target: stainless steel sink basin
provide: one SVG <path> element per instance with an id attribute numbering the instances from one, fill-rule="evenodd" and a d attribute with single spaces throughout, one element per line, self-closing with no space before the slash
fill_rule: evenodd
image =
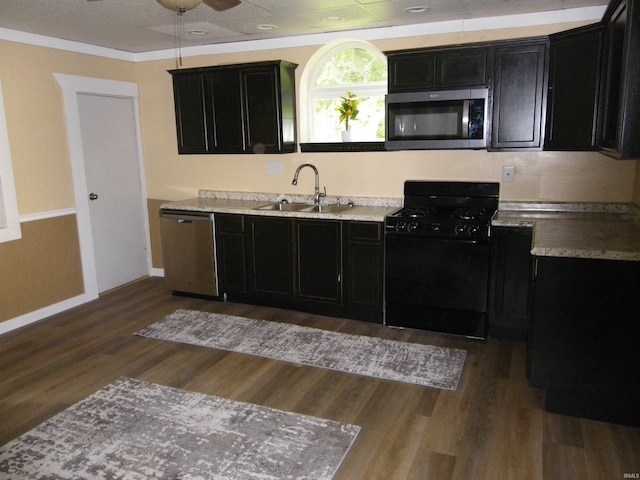
<path id="1" fill-rule="evenodd" d="M 312 205 L 307 208 L 301 210 L 307 212 L 328 213 L 339 213 L 348 210 L 354 206 L 352 205 L 341 205 L 334 204 L 330 205 Z"/>
<path id="2" fill-rule="evenodd" d="M 326 205 L 321 205 L 302 203 L 285 203 L 277 202 L 258 207 L 255 210 L 271 211 L 292 212 L 300 211 L 300 212 L 323 213 L 338 213 L 346 211 L 354 206 L 350 204 L 340 205 L 336 204 Z"/>
<path id="3" fill-rule="evenodd" d="M 309 207 L 309 204 L 303 203 L 284 203 L 279 202 L 275 203 L 269 204 L 257 208 L 257 210 L 280 211 L 299 211 Z"/>

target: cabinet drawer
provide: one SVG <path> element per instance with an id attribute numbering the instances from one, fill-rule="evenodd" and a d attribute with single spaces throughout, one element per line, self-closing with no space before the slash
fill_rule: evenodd
<path id="1" fill-rule="evenodd" d="M 370 222 L 349 222 L 349 238 L 351 241 L 356 240 L 365 240 L 380 241 L 382 237 L 382 223 Z"/>
<path id="2" fill-rule="evenodd" d="M 217 230 L 222 233 L 244 233 L 244 215 L 226 214 L 215 214 L 215 221 L 217 225 Z"/>

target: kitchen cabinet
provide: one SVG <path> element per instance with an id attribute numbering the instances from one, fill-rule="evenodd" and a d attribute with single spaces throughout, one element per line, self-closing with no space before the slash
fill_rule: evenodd
<path id="1" fill-rule="evenodd" d="M 255 63 L 177 70 L 170 71 L 173 80 L 178 148 L 179 154 L 288 153 L 296 151 L 295 70 L 298 65 L 284 61 L 268 61 Z"/>
<path id="2" fill-rule="evenodd" d="M 493 86 L 491 114 L 490 150 L 541 150 L 544 127 L 544 115 L 546 111 L 547 61 L 548 38 L 532 38 L 524 40 L 504 42 L 492 47 L 491 51 L 493 60 Z"/>
<path id="3" fill-rule="evenodd" d="M 382 324 L 383 280 L 384 250 L 383 237 L 383 224 L 379 222 L 371 222 L 351 221 L 346 224 L 345 244 L 347 261 L 345 265 L 346 291 L 347 303 L 349 310 L 349 317 Z"/>
<path id="4" fill-rule="evenodd" d="M 293 222 L 292 218 L 274 217 L 246 216 L 248 230 L 247 247 L 248 245 L 247 259 L 249 286 L 249 295 L 269 299 L 281 299 L 281 301 L 291 301 L 295 293 L 295 275 L 293 227 Z"/>
<path id="5" fill-rule="evenodd" d="M 215 218 L 220 285 L 220 293 L 232 301 L 259 304 L 382 323 L 383 261 L 383 222 L 370 222 L 328 219 L 216 214 Z"/>
<path id="6" fill-rule="evenodd" d="M 490 299 L 489 314 L 489 335 L 494 338 L 508 339 L 520 341 L 527 340 L 530 325 L 529 298 L 533 259 L 531 254 L 532 236 L 532 228 L 520 227 L 493 227 Z"/>
<path id="7" fill-rule="evenodd" d="M 299 298 L 304 301 L 342 303 L 342 225 L 341 221 L 328 220 L 300 219 L 295 221 L 298 265 L 297 269 L 298 291 Z"/>
<path id="8" fill-rule="evenodd" d="M 602 45 L 602 25 L 596 24 L 559 33 L 550 37 L 550 57 L 545 150 L 595 150 L 597 146 L 597 126 Z"/>
<path id="9" fill-rule="evenodd" d="M 557 413 L 640 427 L 640 361 L 636 331 L 640 309 L 640 262 L 581 258 L 536 257 L 531 333 L 528 354 L 528 366 L 531 385 L 545 390 L 545 410 Z"/>
<path id="10" fill-rule="evenodd" d="M 245 227 L 245 217 L 241 215 L 225 214 L 215 214 L 215 232 L 219 281 L 220 291 L 225 293 L 246 294 L 248 286 L 246 273 L 247 271 L 246 258 Z"/>
<path id="11" fill-rule="evenodd" d="M 640 77 L 640 59 L 637 52 L 640 47 L 640 2 L 636 0 L 614 0 L 609 5 L 603 19 L 604 26 L 602 84 L 603 92 L 600 99 L 601 130 L 599 140 L 600 151 L 615 158 L 640 158 L 640 137 L 637 133 L 637 126 L 640 122 L 640 90 L 637 85 Z"/>
<path id="12" fill-rule="evenodd" d="M 417 49 L 389 52 L 385 52 L 388 57 L 388 93 L 395 93 L 417 91 L 426 91 L 432 89 L 451 89 L 476 86 L 482 87 L 486 86 L 488 77 L 487 66 L 487 48 L 483 45 L 476 45 L 472 46 L 455 46 L 443 48 L 423 49 Z"/>

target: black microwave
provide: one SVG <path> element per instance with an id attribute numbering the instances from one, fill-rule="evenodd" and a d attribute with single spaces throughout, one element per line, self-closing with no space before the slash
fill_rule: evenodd
<path id="1" fill-rule="evenodd" d="M 487 123 L 488 89 L 466 89 L 458 90 L 386 94 L 386 133 L 385 146 L 387 150 L 426 149 L 482 149 L 487 147 Z"/>

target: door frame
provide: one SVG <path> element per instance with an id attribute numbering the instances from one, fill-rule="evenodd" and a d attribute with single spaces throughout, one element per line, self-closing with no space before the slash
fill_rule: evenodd
<path id="1" fill-rule="evenodd" d="M 138 167 L 141 181 L 143 218 L 147 257 L 147 270 L 151 276 L 151 251 L 147 203 L 144 201 L 147 197 L 142 148 L 138 99 L 138 86 L 134 83 L 77 76 L 54 73 L 54 77 L 62 89 L 74 189 L 79 240 L 85 293 L 84 300 L 92 300 L 99 297 L 96 265 L 90 214 L 85 164 L 80 125 L 80 116 L 77 94 L 100 95 L 132 99 L 136 133 L 138 156 Z"/>

